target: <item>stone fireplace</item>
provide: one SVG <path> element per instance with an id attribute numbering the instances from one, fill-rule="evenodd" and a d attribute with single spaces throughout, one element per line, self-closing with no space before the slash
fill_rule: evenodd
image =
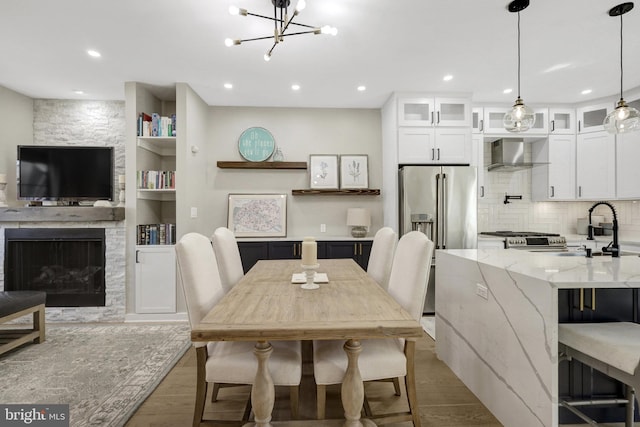
<path id="1" fill-rule="evenodd" d="M 55 252 L 63 255 L 63 260 L 51 259 L 50 270 L 40 271 L 37 277 L 43 276 L 38 283 L 47 281 L 55 285 L 66 280 L 68 275 L 76 279 L 76 285 L 68 285 L 72 287 L 81 284 L 89 289 L 88 294 L 105 294 L 101 296 L 81 297 L 92 299 L 81 304 L 74 302 L 65 306 L 48 301 L 46 309 L 46 322 L 121 322 L 125 320 L 126 304 L 126 231 L 124 217 L 124 208 L 118 207 L 107 208 L 81 207 L 26 207 L 14 208 L 0 208 L 0 290 L 7 290 L 8 282 L 13 272 L 4 271 L 7 265 L 5 261 L 6 237 L 12 238 L 13 230 L 31 230 L 37 236 L 54 236 L 61 231 L 70 231 L 72 239 L 81 236 L 79 240 L 89 240 L 82 243 L 81 254 L 66 254 L 67 249 L 58 249 L 55 242 L 44 242 L 45 248 L 27 249 L 38 257 L 47 259 L 48 255 L 43 256 L 42 252 Z M 63 269 L 57 266 L 63 265 L 69 257 L 76 258 L 76 263 L 67 263 L 67 273 L 59 274 Z M 101 236 L 102 243 L 96 243 L 94 232 Z M 103 268 L 96 264 L 95 258 L 102 258 Z M 54 245 L 47 249 L 46 245 Z"/>
<path id="2" fill-rule="evenodd" d="M 5 230 L 5 290 L 34 290 L 47 292 L 46 307 L 70 307 L 105 306 L 105 230 L 101 228 L 20 228 Z"/>

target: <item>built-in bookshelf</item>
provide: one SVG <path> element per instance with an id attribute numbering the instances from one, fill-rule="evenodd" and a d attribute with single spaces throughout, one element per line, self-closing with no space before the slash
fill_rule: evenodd
<path id="1" fill-rule="evenodd" d="M 137 137 L 136 166 L 136 197 L 137 213 L 136 217 L 137 233 L 137 245 L 162 245 L 175 243 L 176 213 L 175 201 L 176 197 L 176 136 L 171 136 Z M 167 236 L 174 236 L 168 239 Z"/>

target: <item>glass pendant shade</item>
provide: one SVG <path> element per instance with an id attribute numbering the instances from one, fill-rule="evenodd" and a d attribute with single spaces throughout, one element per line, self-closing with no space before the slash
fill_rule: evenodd
<path id="1" fill-rule="evenodd" d="M 506 130 L 512 132 L 522 132 L 530 129 L 535 123 L 535 113 L 531 108 L 525 105 L 522 99 L 518 97 L 516 100 L 514 105 L 510 111 L 505 114 L 503 121 L 503 125 Z"/>
<path id="2" fill-rule="evenodd" d="M 604 125 L 604 129 L 610 133 L 625 133 L 640 130 L 640 112 L 636 109 L 627 105 L 625 101 L 622 98 L 618 103 L 617 107 L 610 113 L 606 117 L 603 124 Z"/>

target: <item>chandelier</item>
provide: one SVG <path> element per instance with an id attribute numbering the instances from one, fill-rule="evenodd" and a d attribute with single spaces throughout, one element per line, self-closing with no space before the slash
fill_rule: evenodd
<path id="1" fill-rule="evenodd" d="M 273 44 L 264 56 L 264 61 L 269 61 L 273 51 L 278 44 L 284 42 L 284 37 L 307 34 L 324 34 L 337 35 L 337 28 L 326 25 L 322 27 L 317 27 L 292 21 L 306 6 L 305 0 L 299 0 L 289 20 L 288 9 L 290 5 L 290 0 L 271 0 L 273 7 L 273 17 L 266 16 L 249 12 L 245 9 L 234 6 L 229 6 L 229 13 L 233 15 L 248 16 L 252 16 L 273 21 L 274 25 L 274 30 L 273 35 L 246 39 L 234 39 L 228 38 L 224 41 L 226 46 L 232 46 L 251 41 L 273 39 Z M 286 33 L 290 26 L 302 27 L 307 30 Z"/>

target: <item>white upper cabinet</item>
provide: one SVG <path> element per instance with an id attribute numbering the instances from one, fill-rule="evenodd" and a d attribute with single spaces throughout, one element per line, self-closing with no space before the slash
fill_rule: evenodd
<path id="1" fill-rule="evenodd" d="M 469 99 L 463 98 L 425 97 L 406 98 L 402 97 L 398 99 L 398 126 L 434 126 L 457 127 L 471 127 L 471 111 Z"/>
<path id="2" fill-rule="evenodd" d="M 617 198 L 637 199 L 640 198 L 640 167 L 638 167 L 638 159 L 640 159 L 640 132 L 636 132 L 617 134 L 616 137 L 616 194 Z M 640 99 L 628 101 L 628 105 L 640 110 Z"/>
<path id="3" fill-rule="evenodd" d="M 575 114 L 575 109 L 571 108 L 549 108 L 549 134 L 575 134 L 576 125 Z"/>
<path id="4" fill-rule="evenodd" d="M 543 134 L 547 134 L 549 130 L 548 123 L 548 108 L 533 108 L 536 119 L 533 127 L 525 132 L 516 133 L 507 131 L 504 127 L 503 121 L 505 114 L 512 108 L 508 107 L 484 107 L 483 124 L 485 134 L 501 134 L 506 136 L 513 137 Z"/>
<path id="5" fill-rule="evenodd" d="M 443 128 L 421 127 L 403 127 L 398 129 L 398 164 L 469 164 L 471 159 L 471 128 Z"/>
<path id="6" fill-rule="evenodd" d="M 476 134 L 484 132 L 484 124 L 483 107 L 473 107 L 472 110 L 472 133 Z"/>
<path id="7" fill-rule="evenodd" d="M 586 200 L 605 199 L 615 198 L 615 135 L 607 133 L 606 131 L 601 131 L 582 134 L 577 135 L 576 152 L 576 182 L 578 191 L 577 198 Z"/>
<path id="8" fill-rule="evenodd" d="M 603 123 L 608 113 L 612 111 L 613 107 L 613 103 L 604 103 L 595 105 L 578 108 L 576 111 L 577 117 L 577 133 L 580 134 L 603 131 L 604 130 Z"/>
<path id="9" fill-rule="evenodd" d="M 576 196 L 576 135 L 550 135 L 549 137 L 532 143 L 532 163 L 549 163 L 541 166 L 537 166 L 532 169 L 532 201 L 574 200 Z"/>

